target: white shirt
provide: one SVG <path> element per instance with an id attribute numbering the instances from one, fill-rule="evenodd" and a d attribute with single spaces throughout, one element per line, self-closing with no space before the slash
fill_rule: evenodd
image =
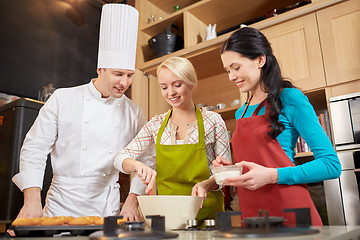
<path id="1" fill-rule="evenodd" d="M 41 109 L 37 118 L 25 138 L 20 157 L 20 172 L 13 177 L 13 182 L 22 190 L 31 187 L 37 187 L 42 188 L 43 179 L 47 156 L 51 151 L 51 160 L 55 182 L 57 184 L 66 184 L 71 179 L 84 180 L 84 182 L 92 181 L 103 182 L 107 186 L 115 187 L 119 172 L 113 165 L 116 153 L 128 144 L 146 122 L 145 117 L 140 107 L 129 99 L 125 95 L 120 98 L 102 98 L 92 81 L 88 84 L 56 90 Z M 138 178 L 134 178 L 131 187 L 131 192 L 139 194 L 143 193 L 144 186 Z M 56 188 L 52 186 L 50 192 Z M 144 154 L 145 158 L 149 155 Z"/>

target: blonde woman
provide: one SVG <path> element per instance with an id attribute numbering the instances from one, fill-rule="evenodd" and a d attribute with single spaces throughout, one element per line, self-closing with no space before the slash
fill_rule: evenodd
<path id="1" fill-rule="evenodd" d="M 157 191 L 159 195 L 196 195 L 204 198 L 203 206 L 198 215 L 197 220 L 201 223 L 204 219 L 215 218 L 215 212 L 224 211 L 223 195 L 211 174 L 212 162 L 218 155 L 229 159 L 231 156 L 226 126 L 221 116 L 217 113 L 198 108 L 193 102 L 192 94 L 197 85 L 197 78 L 194 67 L 189 60 L 179 57 L 171 57 L 163 62 L 158 68 L 157 75 L 162 95 L 172 108 L 165 113 L 155 116 L 142 128 L 137 136 L 118 154 L 114 164 L 119 170 L 127 173 L 136 171 L 137 159 L 151 144 L 155 144 L 156 150 L 156 174 Z M 144 182 L 152 184 L 153 175 L 143 177 Z"/>

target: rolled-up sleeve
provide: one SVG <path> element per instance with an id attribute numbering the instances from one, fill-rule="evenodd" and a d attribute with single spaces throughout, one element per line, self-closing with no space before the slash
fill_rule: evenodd
<path id="1" fill-rule="evenodd" d="M 48 154 L 50 153 L 53 145 L 57 137 L 57 102 L 56 91 L 47 101 L 44 106 L 40 109 L 39 114 L 26 136 L 20 153 L 20 160 L 19 173 L 14 176 L 12 180 L 19 188 L 22 191 L 27 188 L 32 187 L 37 187 L 42 188 L 45 168 Z"/>

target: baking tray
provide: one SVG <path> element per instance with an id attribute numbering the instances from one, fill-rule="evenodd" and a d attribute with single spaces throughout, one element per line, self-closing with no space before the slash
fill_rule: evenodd
<path id="1" fill-rule="evenodd" d="M 14 230 L 16 236 L 52 236 L 56 235 L 61 236 L 67 235 L 76 236 L 78 235 L 87 236 L 92 233 L 96 231 L 103 230 L 103 225 L 60 225 L 44 226 L 39 225 L 35 226 L 10 226 L 10 229 Z"/>

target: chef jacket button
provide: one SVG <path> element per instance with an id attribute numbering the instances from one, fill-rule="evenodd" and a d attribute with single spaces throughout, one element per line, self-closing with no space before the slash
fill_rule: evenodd
<path id="1" fill-rule="evenodd" d="M 90 122 L 87 120 L 84 121 L 85 125 L 86 124 Z"/>
<path id="2" fill-rule="evenodd" d="M 112 149 L 111 151 L 110 149 L 109 153 L 113 153 Z"/>
<path id="3" fill-rule="evenodd" d="M 82 150 L 87 150 L 87 147 L 82 147 Z"/>

